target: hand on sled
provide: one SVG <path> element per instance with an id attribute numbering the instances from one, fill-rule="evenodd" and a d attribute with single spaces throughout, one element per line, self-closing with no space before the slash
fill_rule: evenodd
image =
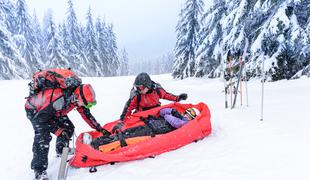
<path id="1" fill-rule="evenodd" d="M 185 100 L 187 99 L 188 95 L 185 93 L 183 93 L 179 95 L 177 99 L 178 101 Z"/>
<path id="2" fill-rule="evenodd" d="M 103 136 L 110 136 L 112 134 L 110 132 L 105 129 L 103 129 L 99 132 L 101 132 Z"/>
<path id="3" fill-rule="evenodd" d="M 116 132 L 121 131 L 121 130 L 123 126 L 124 125 L 122 121 L 119 121 L 112 129 L 112 133 L 114 134 Z"/>

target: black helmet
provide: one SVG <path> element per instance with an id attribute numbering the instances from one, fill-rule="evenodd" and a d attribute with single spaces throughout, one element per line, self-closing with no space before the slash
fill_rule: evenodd
<path id="1" fill-rule="evenodd" d="M 141 73 L 136 77 L 134 82 L 134 86 L 142 86 L 146 87 L 150 89 L 152 88 L 152 81 L 150 77 L 147 73 L 143 72 L 144 73 Z"/>

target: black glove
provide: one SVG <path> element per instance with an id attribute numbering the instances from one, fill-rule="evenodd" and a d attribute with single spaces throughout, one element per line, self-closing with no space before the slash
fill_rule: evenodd
<path id="1" fill-rule="evenodd" d="M 172 109 L 171 111 L 171 115 L 173 115 L 173 116 L 178 118 L 181 119 L 184 117 L 175 109 Z"/>
<path id="2" fill-rule="evenodd" d="M 123 126 L 123 123 L 124 122 L 120 121 L 112 128 L 112 133 L 115 133 L 116 131 L 120 131 Z"/>
<path id="3" fill-rule="evenodd" d="M 100 132 L 101 132 L 103 136 L 110 136 L 112 134 L 110 132 L 103 128 L 102 129 Z"/>
<path id="4" fill-rule="evenodd" d="M 185 93 L 183 93 L 178 96 L 178 101 L 185 100 L 187 99 L 188 95 Z"/>

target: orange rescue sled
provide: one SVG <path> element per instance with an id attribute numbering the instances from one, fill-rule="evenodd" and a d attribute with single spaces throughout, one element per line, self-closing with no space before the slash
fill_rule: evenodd
<path id="1" fill-rule="evenodd" d="M 196 118 L 180 128 L 165 134 L 157 135 L 154 137 L 142 137 L 126 139 L 128 146 L 120 148 L 119 142 L 115 142 L 100 147 L 100 151 L 93 148 L 90 145 L 82 143 L 82 138 L 84 133 L 81 133 L 77 139 L 76 144 L 76 149 L 74 157 L 70 161 L 70 165 L 76 167 L 89 167 L 106 164 L 114 162 L 121 162 L 145 158 L 156 155 L 176 149 L 203 138 L 211 133 L 211 129 L 210 117 L 211 119 L 210 111 L 207 105 L 203 103 L 200 103 L 196 105 L 190 104 L 171 103 L 167 105 L 162 106 L 149 110 L 133 114 L 130 119 L 125 124 L 123 128 L 124 129 L 141 125 L 144 125 L 144 122 L 140 120 L 140 116 L 145 118 L 149 115 L 158 116 L 160 109 L 168 107 L 176 108 L 178 111 L 182 112 L 191 107 L 197 108 L 201 113 Z M 104 128 L 110 131 L 117 122 L 116 120 L 103 126 Z M 89 132 L 93 139 L 101 136 L 101 133 L 96 131 Z"/>

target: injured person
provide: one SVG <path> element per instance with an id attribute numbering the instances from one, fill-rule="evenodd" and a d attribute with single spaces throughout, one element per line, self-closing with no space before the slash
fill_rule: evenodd
<path id="1" fill-rule="evenodd" d="M 146 118 L 141 117 L 140 119 L 146 124 L 142 126 L 138 126 L 126 129 L 122 131 L 117 131 L 115 134 L 111 135 L 102 136 L 91 140 L 91 136 L 87 133 L 84 133 L 83 137 L 83 141 L 85 144 L 89 144 L 94 148 L 103 152 L 108 152 L 128 145 L 137 143 L 153 137 L 158 134 L 164 134 L 170 132 L 183 126 L 191 120 L 195 119 L 195 117 L 201 113 L 195 108 L 188 108 L 183 114 L 179 112 L 173 108 L 165 108 L 161 109 L 158 117 L 150 115 Z"/>

